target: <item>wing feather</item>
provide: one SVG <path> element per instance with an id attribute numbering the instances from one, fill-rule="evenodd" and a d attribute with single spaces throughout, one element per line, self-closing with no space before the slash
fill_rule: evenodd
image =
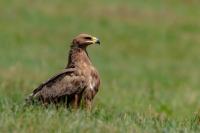
<path id="1" fill-rule="evenodd" d="M 73 68 L 69 68 L 71 69 L 65 69 L 61 72 L 57 74 L 45 82 L 39 85 L 33 92 L 32 97 L 31 99 L 36 98 L 49 99 L 53 100 L 52 99 L 60 97 L 64 95 L 69 95 L 73 93 L 78 93 L 82 91 L 85 88 L 86 84 L 85 78 L 83 76 L 75 74 L 75 71 L 77 71 Z"/>
<path id="2" fill-rule="evenodd" d="M 68 68 L 70 69 L 65 69 L 62 71 L 58 73 L 46 81 L 40 84 L 37 88 L 33 90 L 33 94 L 35 94 L 42 89 L 42 87 L 46 85 L 56 79 L 60 76 L 62 76 L 64 74 L 68 74 L 73 72 L 76 70 L 73 68 Z"/>

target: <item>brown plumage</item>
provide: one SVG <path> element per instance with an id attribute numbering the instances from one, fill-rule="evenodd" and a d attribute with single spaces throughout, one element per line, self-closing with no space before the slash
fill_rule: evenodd
<path id="1" fill-rule="evenodd" d="M 37 87 L 33 92 L 26 100 L 27 102 L 40 101 L 44 104 L 47 105 L 50 103 L 65 103 L 66 97 L 67 99 L 67 105 L 73 108 L 77 108 L 81 105 L 80 104 L 82 98 L 83 104 L 88 110 L 90 110 L 92 105 L 92 101 L 98 90 L 100 84 L 100 80 L 99 75 L 97 71 L 92 64 L 90 59 L 86 50 L 87 46 L 93 44 L 100 44 L 99 40 L 97 38 L 87 34 L 81 34 L 79 35 L 73 39 L 71 47 L 68 58 L 68 63 L 65 69 Z"/>

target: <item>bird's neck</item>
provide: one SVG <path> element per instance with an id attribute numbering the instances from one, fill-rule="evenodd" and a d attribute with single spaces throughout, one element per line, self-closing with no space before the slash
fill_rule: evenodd
<path id="1" fill-rule="evenodd" d="M 90 59 L 86 50 L 86 48 L 72 47 L 71 48 L 69 52 L 68 60 L 68 64 L 67 64 L 66 68 L 80 68 L 84 67 L 88 65 L 91 65 L 91 63 Z"/>

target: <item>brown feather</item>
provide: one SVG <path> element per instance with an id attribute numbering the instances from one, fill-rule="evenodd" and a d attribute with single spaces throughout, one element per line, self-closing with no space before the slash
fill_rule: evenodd
<path id="1" fill-rule="evenodd" d="M 31 101 L 35 99 L 36 99 L 43 102 L 44 103 L 49 103 L 51 102 L 56 103 L 60 98 L 64 98 L 68 97 L 68 105 L 77 108 L 80 104 L 81 99 L 83 96 L 83 102 L 87 109 L 91 109 L 91 104 L 92 100 L 98 91 L 99 86 L 100 84 L 100 80 L 99 75 L 97 71 L 93 66 L 87 53 L 86 48 L 88 45 L 96 43 L 100 43 L 98 39 L 92 40 L 94 37 L 91 36 L 86 34 L 81 34 L 75 38 L 72 42 L 71 48 L 69 52 L 68 63 L 65 69 L 51 78 L 45 82 L 39 85 L 27 99 L 27 101 Z"/>
<path id="2" fill-rule="evenodd" d="M 44 85 L 48 85 L 47 84 L 54 81 L 55 79 L 64 74 L 68 74 L 73 72 L 76 70 L 72 68 L 68 68 L 70 69 L 65 69 L 62 71 L 58 73 L 46 81 L 42 83 L 34 90 L 33 89 L 33 94 L 35 94 L 42 89 L 43 86 L 44 88 Z"/>

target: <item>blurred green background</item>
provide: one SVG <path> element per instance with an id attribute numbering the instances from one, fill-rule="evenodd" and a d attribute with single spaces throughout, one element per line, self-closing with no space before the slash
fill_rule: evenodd
<path id="1" fill-rule="evenodd" d="M 93 1 L 75 0 L 1 0 L 0 3 L 0 131 L 3 132 L 72 132 L 182 132 L 200 132 L 200 54 L 200 2 L 196 0 L 100 0 Z M 57 110 L 53 107 L 46 109 L 39 106 L 23 107 L 24 98 L 39 84 L 66 66 L 69 46 L 73 37 L 81 33 L 88 33 L 101 39 L 102 46 L 89 46 L 88 51 L 93 63 L 98 69 L 100 73 L 102 82 L 100 91 L 95 98 L 93 110 L 89 115 L 81 110 L 74 112 L 70 112 L 66 109 L 62 108 Z"/>

